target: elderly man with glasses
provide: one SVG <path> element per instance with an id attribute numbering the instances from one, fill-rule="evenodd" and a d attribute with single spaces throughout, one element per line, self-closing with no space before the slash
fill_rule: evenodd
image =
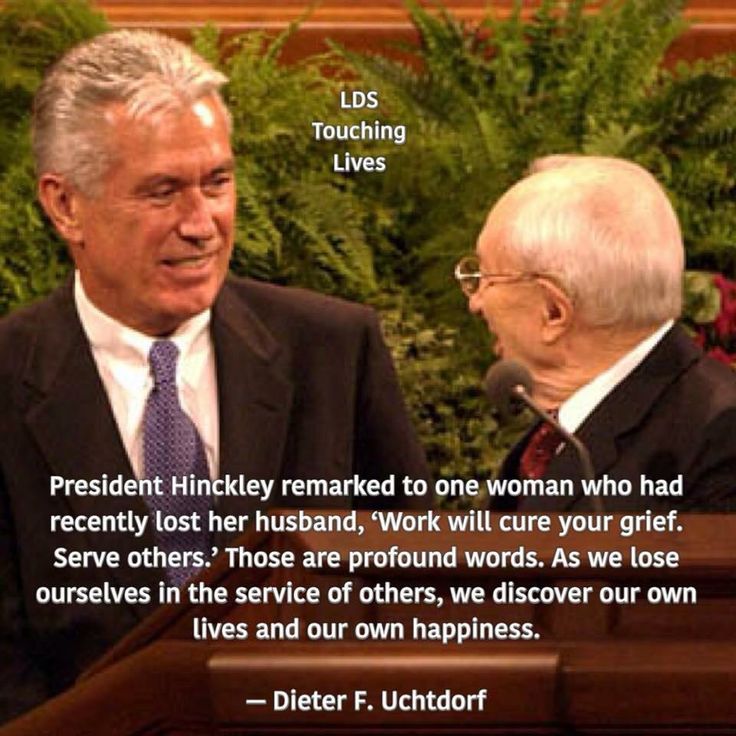
<path id="1" fill-rule="evenodd" d="M 494 351 L 499 358 L 516 360 L 529 370 L 534 380 L 534 399 L 589 447 L 596 476 L 631 481 L 632 493 L 606 499 L 606 510 L 625 511 L 649 508 L 724 510 L 736 507 L 736 374 L 705 356 L 676 322 L 681 312 L 684 248 L 677 218 L 662 188 L 648 172 L 633 163 L 612 158 L 557 156 L 535 162 L 530 175 L 511 188 L 494 206 L 477 241 L 476 255 L 462 259 L 454 271 L 473 312 L 483 318 L 495 336 Z M 514 448 L 501 467 L 501 478 L 577 479 L 582 474 L 574 452 L 560 436 L 539 424 Z M 505 508 L 564 510 L 588 510 L 579 493 L 573 498 L 548 495 L 503 502 Z"/>

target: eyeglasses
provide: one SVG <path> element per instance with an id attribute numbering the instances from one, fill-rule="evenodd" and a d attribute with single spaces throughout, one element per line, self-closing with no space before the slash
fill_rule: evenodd
<path id="1" fill-rule="evenodd" d="M 483 280 L 487 280 L 489 285 L 514 283 L 522 281 L 533 280 L 545 276 L 544 274 L 532 272 L 518 272 L 504 273 L 482 272 L 479 260 L 476 256 L 470 255 L 462 258 L 455 267 L 454 276 L 463 292 L 467 297 L 471 297 L 479 291 Z"/>

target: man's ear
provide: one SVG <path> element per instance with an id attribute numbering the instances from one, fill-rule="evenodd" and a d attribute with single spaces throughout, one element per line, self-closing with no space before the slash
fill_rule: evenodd
<path id="1" fill-rule="evenodd" d="M 574 306 L 572 300 L 564 290 L 551 280 L 544 278 L 539 278 L 538 283 L 542 292 L 542 339 L 545 344 L 552 344 L 568 331 L 573 323 L 574 313 Z"/>
<path id="2" fill-rule="evenodd" d="M 82 237 L 79 208 L 79 194 L 64 177 L 56 174 L 46 173 L 41 176 L 38 183 L 38 195 L 43 208 L 61 236 L 72 247 L 78 247 L 82 245 Z"/>

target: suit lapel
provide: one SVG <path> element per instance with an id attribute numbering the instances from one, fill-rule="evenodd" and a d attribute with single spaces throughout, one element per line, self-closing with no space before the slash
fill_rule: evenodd
<path id="1" fill-rule="evenodd" d="M 69 479 L 98 479 L 106 475 L 110 480 L 121 474 L 126 479 L 134 477 L 103 385 L 74 305 L 70 283 L 53 296 L 48 317 L 38 331 L 24 374 L 24 384 L 35 398 L 26 414 L 26 422 L 53 474 Z M 148 513 L 144 500 L 136 497 L 98 497 L 73 494 L 64 499 L 74 515 L 115 514 L 133 511 L 140 516 Z M 97 550 L 118 550 L 123 561 L 130 551 L 153 545 L 153 536 L 148 523 L 144 537 L 136 538 L 131 532 L 83 533 L 87 548 Z M 117 569 L 110 569 L 110 575 L 123 586 L 156 585 L 163 577 L 159 570 L 144 568 L 133 570 L 124 565 Z M 148 610 L 145 606 L 134 607 L 140 617 Z"/>
<path id="2" fill-rule="evenodd" d="M 70 282 L 51 299 L 49 312 L 36 336 L 24 374 L 24 382 L 33 400 L 26 415 L 27 424 L 49 466 L 51 473 L 70 479 L 92 479 L 134 476 L 88 342 L 75 310 Z M 212 329 L 216 355 L 220 424 L 220 477 L 244 475 L 246 479 L 279 479 L 292 402 L 293 386 L 284 373 L 282 348 L 226 282 L 213 311 Z M 149 524 L 142 539 L 125 532 L 83 535 L 88 549 L 120 551 L 123 558 L 130 551 L 155 544 Z M 110 573 L 122 585 L 155 585 L 164 578 L 163 571 L 143 568 L 134 571 L 123 565 Z M 220 514 L 250 514 L 261 505 L 257 497 L 222 496 L 216 506 Z M 105 497 L 104 514 L 128 513 L 148 514 L 144 499 Z M 73 495 L 65 499 L 75 515 L 100 514 L 100 497 Z M 269 502 L 278 506 L 277 485 Z M 138 606 L 137 613 L 142 616 L 147 609 Z"/>
<path id="3" fill-rule="evenodd" d="M 639 366 L 610 393 L 595 409 L 578 430 L 577 435 L 590 451 L 597 478 L 607 473 L 619 460 L 618 440 L 641 425 L 657 403 L 662 393 L 694 362 L 699 359 L 701 352 L 680 326 L 675 324 L 665 335 Z M 560 480 L 566 478 L 580 479 L 580 466 L 573 448 L 567 446 L 550 464 L 545 477 Z M 579 495 L 568 505 L 569 509 L 580 501 Z"/>
<path id="4" fill-rule="evenodd" d="M 292 381 L 286 376 L 284 351 L 265 327 L 234 292 L 234 287 L 226 282 L 214 307 L 212 329 L 216 353 L 220 424 L 220 477 L 244 475 L 245 479 L 275 480 L 274 492 L 269 503 L 278 506 L 278 481 L 281 476 L 282 458 L 288 430 L 293 391 Z M 222 514 L 253 514 L 256 508 L 264 507 L 257 497 L 222 496 L 218 501 L 218 512 Z"/>

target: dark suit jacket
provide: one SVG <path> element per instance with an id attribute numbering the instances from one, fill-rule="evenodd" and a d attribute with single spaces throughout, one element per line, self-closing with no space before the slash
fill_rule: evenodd
<path id="1" fill-rule="evenodd" d="M 631 480 L 634 489 L 629 497 L 603 497 L 605 510 L 615 512 L 670 509 L 709 511 L 736 510 L 736 375 L 727 367 L 705 356 L 680 326 L 674 326 L 646 358 L 590 415 L 576 433 L 590 451 L 596 476 Z M 578 496 L 573 499 L 558 497 L 527 498 L 518 504 L 512 499 L 491 501 L 498 509 L 591 511 L 590 500 Z M 639 495 L 639 481 L 642 474 L 650 478 L 671 481 L 682 474 L 684 490 L 682 498 L 659 498 Z M 552 459 L 544 479 L 574 479 L 579 487 L 580 467 L 572 447 L 566 447 Z M 500 471 L 499 478 L 517 478 L 518 464 L 529 434 L 509 454 Z"/>
<path id="2" fill-rule="evenodd" d="M 116 586 L 150 586 L 154 594 L 165 573 L 148 569 L 54 569 L 54 548 L 120 551 L 122 560 L 128 551 L 154 545 L 150 531 L 139 541 L 130 534 L 50 534 L 49 515 L 108 513 L 133 509 L 144 515 L 147 507 L 141 498 L 50 497 L 48 477 L 54 473 L 74 480 L 133 475 L 107 398 L 74 306 L 70 283 L 48 298 L 0 321 L 0 654 L 0 722 L 67 687 L 84 668 L 151 611 L 154 605 L 39 605 L 34 598 L 37 586 L 101 585 L 106 579 Z M 220 420 L 220 473 L 260 479 L 369 477 L 384 478 L 391 474 L 427 477 L 425 461 L 406 414 L 391 362 L 372 310 L 316 294 L 230 278 L 215 303 L 211 325 L 216 354 Z M 251 513 L 259 501 L 224 496 L 217 501 L 220 514 Z M 340 500 L 313 505 L 346 505 Z"/>

